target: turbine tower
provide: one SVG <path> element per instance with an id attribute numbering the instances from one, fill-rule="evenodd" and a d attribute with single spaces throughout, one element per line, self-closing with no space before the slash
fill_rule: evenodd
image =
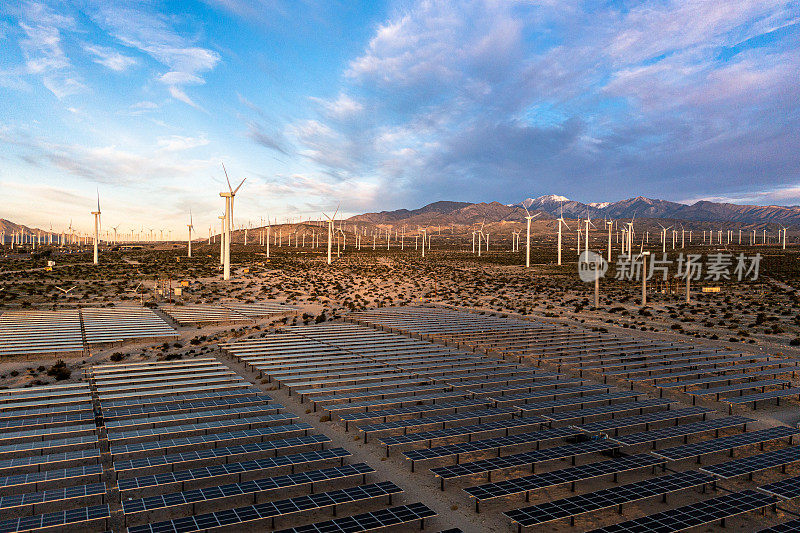
<path id="1" fill-rule="evenodd" d="M 190 211 L 190 221 L 188 225 L 187 224 L 188 232 L 188 253 L 187 257 L 190 258 L 192 257 L 192 236 L 193 224 L 191 210 Z"/>
<path id="2" fill-rule="evenodd" d="M 97 195 L 97 210 L 90 213 L 94 215 L 95 236 L 94 237 L 93 264 L 96 265 L 98 264 L 98 246 L 99 240 L 100 222 L 100 218 L 101 212 L 99 198 L 99 189 Z"/>

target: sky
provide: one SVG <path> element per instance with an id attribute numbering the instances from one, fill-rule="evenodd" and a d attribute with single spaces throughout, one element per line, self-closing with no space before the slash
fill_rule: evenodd
<path id="1" fill-rule="evenodd" d="M 58 231 L 70 224 L 88 232 L 99 192 L 104 227 L 121 226 L 120 232 L 143 227 L 185 232 L 191 210 L 196 234 L 205 235 L 224 207 L 218 192 L 226 189 L 223 162 L 234 185 L 247 178 L 235 201 L 235 225 L 260 224 L 260 219 L 319 218 L 322 211 L 346 214 L 418 207 L 437 200 L 515 202 L 552 193 L 585 202 L 615 201 L 640 195 L 690 203 L 701 199 L 759 204 L 800 205 L 800 3 L 773 0 L 575 1 L 460 0 L 456 1 L 208 0 L 194 2 L 85 0 L 0 3 L 0 218 Z"/>

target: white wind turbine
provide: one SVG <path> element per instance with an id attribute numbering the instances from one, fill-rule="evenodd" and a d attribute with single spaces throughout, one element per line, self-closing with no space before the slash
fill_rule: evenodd
<path id="1" fill-rule="evenodd" d="M 191 209 L 190 211 L 190 221 L 188 225 L 187 224 L 188 232 L 188 253 L 187 257 L 191 258 L 192 256 L 192 239 L 193 223 Z"/>
<path id="2" fill-rule="evenodd" d="M 560 206 L 560 211 L 558 220 L 557 243 L 557 264 L 560 265 L 562 264 L 562 225 L 571 231 L 563 217 L 563 206 L 564 205 Z"/>
<path id="3" fill-rule="evenodd" d="M 247 178 L 243 179 L 238 186 L 234 190 L 231 186 L 227 172 L 223 164 L 223 170 L 225 174 L 229 191 L 220 193 L 221 197 L 225 198 L 225 218 L 224 222 L 225 242 L 224 252 L 223 279 L 226 280 L 230 279 L 230 248 L 231 232 L 233 221 L 233 212 L 235 196 Z"/>
<path id="4" fill-rule="evenodd" d="M 323 212 L 322 214 L 327 218 L 328 230 L 328 239 L 327 260 L 327 264 L 331 265 L 332 261 L 332 244 L 333 228 L 335 217 L 338 213 L 339 205 L 337 207 L 333 217 L 329 217 L 328 215 Z"/>
<path id="5" fill-rule="evenodd" d="M 612 243 L 612 229 L 614 225 L 614 222 L 610 220 L 606 220 L 605 222 L 608 232 L 607 260 L 609 262 L 611 261 Z"/>
<path id="6" fill-rule="evenodd" d="M 662 253 L 666 253 L 666 240 L 667 230 L 671 228 L 673 226 L 665 227 L 659 223 L 661 230 Z"/>
<path id="7" fill-rule="evenodd" d="M 526 237 L 526 268 L 530 268 L 530 259 L 531 237 L 531 221 L 535 218 L 541 214 L 537 213 L 533 215 L 530 214 L 528 208 L 523 201 L 522 205 L 526 212 L 526 226 L 527 230 Z M 560 241 L 560 232 L 559 234 L 559 243 Z M 479 244 L 479 250 L 480 248 L 480 242 Z M 560 265 L 560 259 L 559 262 Z"/>
<path id="8" fill-rule="evenodd" d="M 626 246 L 628 256 L 632 255 L 633 238 L 635 234 L 634 225 L 635 216 L 635 212 L 630 222 L 627 223 L 627 227 L 628 226 L 626 235 L 627 239 L 627 244 Z"/>
<path id="9" fill-rule="evenodd" d="M 592 222 L 591 224 L 588 208 L 587 211 L 587 218 L 585 221 L 585 235 L 584 233 L 585 241 L 585 251 L 587 252 L 586 256 L 588 261 L 589 237 L 589 230 L 590 226 L 596 228 Z"/>
<path id="10" fill-rule="evenodd" d="M 223 266 L 225 261 L 225 221 L 226 219 L 224 214 L 217 216 L 220 221 L 221 232 L 220 235 L 220 266 Z"/>
<path id="11" fill-rule="evenodd" d="M 100 218 L 101 212 L 99 198 L 99 190 L 97 193 L 97 210 L 90 213 L 94 215 L 95 234 L 94 239 L 94 245 L 93 262 L 96 266 L 98 263 L 98 249 L 99 241 L 100 223 Z"/>
<path id="12" fill-rule="evenodd" d="M 271 223 L 269 217 L 267 219 L 266 240 L 266 258 L 269 259 L 270 257 L 270 241 L 271 227 Z"/>
<path id="13" fill-rule="evenodd" d="M 66 297 L 68 297 L 69 293 L 77 287 L 77 285 L 68 289 L 64 289 L 60 287 L 56 286 L 54 287 L 57 289 L 62 292 L 65 296 Z"/>

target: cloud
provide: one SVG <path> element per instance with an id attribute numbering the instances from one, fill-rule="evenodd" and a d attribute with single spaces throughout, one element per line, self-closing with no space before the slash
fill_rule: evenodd
<path id="1" fill-rule="evenodd" d="M 222 60 L 218 52 L 195 45 L 195 41 L 179 33 L 173 28 L 171 19 L 164 15 L 147 11 L 144 5 L 137 3 L 128 3 L 111 5 L 104 2 L 96 2 L 91 13 L 93 20 L 106 30 L 122 44 L 140 50 L 170 70 L 158 79 L 167 86 L 169 94 L 175 99 L 198 109 L 203 109 L 185 93 L 184 86 L 205 83 L 201 75 L 213 69 Z"/>
<path id="2" fill-rule="evenodd" d="M 250 122 L 248 125 L 247 137 L 262 146 L 278 152 L 285 155 L 290 155 L 290 149 L 288 146 L 288 142 L 282 132 L 278 131 L 268 131 L 265 126 L 256 122 Z"/>
<path id="3" fill-rule="evenodd" d="M 145 183 L 161 180 L 173 180 L 179 177 L 193 177 L 199 171 L 211 168 L 212 163 L 206 160 L 189 159 L 175 155 L 194 146 L 201 146 L 208 142 L 202 138 L 172 137 L 159 139 L 156 150 L 145 150 L 141 153 L 121 149 L 114 145 L 98 146 L 86 146 L 75 144 L 53 143 L 37 137 L 30 136 L 22 132 L 0 131 L 0 142 L 19 148 L 22 155 L 28 163 L 43 167 L 49 166 L 95 183 L 103 183 L 120 186 Z"/>
<path id="4" fill-rule="evenodd" d="M 695 193 L 764 187 L 772 189 L 788 180 L 800 180 L 800 155 L 790 147 L 800 142 L 799 87 L 793 80 L 800 66 L 796 50 L 798 9 L 789 2 L 775 0 L 726 3 L 698 0 L 637 4 L 623 10 L 612 5 L 590 8 L 578 2 L 549 3 L 470 1 L 453 4 L 422 0 L 404 5 L 379 24 L 362 52 L 347 63 L 337 98 L 312 100 L 320 106 L 315 115 L 294 121 L 286 130 L 300 153 L 340 180 L 366 176 L 385 191 L 380 209 L 443 199 L 518 201 L 520 197 L 556 193 L 592 200 L 616 190 L 620 198 L 640 194 L 678 199 Z M 358 103 L 358 110 L 347 108 L 350 101 Z"/>
<path id="5" fill-rule="evenodd" d="M 360 114 L 364 109 L 363 104 L 353 99 L 344 93 L 340 93 L 336 100 L 328 100 L 312 97 L 311 100 L 321 105 L 325 113 L 329 118 L 342 121 L 350 119 Z"/>
<path id="6" fill-rule="evenodd" d="M 86 88 L 75 73 L 71 63 L 62 46 L 61 30 L 75 30 L 75 21 L 70 17 L 56 13 L 46 5 L 29 1 L 23 5 L 21 19 L 18 24 L 25 36 L 19 43 L 25 60 L 25 73 L 41 76 L 44 86 L 60 99 L 82 92 Z M 6 86 L 13 85 L 6 82 Z"/>
<path id="7" fill-rule="evenodd" d="M 156 141 L 161 151 L 171 152 L 184 151 L 199 147 L 208 145 L 209 141 L 204 136 L 198 137 L 192 137 L 174 135 L 167 137 L 161 137 Z"/>
<path id="8" fill-rule="evenodd" d="M 199 110 L 203 110 L 203 108 L 193 101 L 180 87 L 176 86 L 169 86 L 168 90 L 170 95 L 175 99 L 185 103 Z"/>
<path id="9" fill-rule="evenodd" d="M 122 54 L 112 48 L 95 45 L 87 44 L 83 47 L 87 52 L 95 56 L 94 62 L 104 66 L 109 69 L 116 72 L 122 72 L 137 64 L 136 59 Z"/>

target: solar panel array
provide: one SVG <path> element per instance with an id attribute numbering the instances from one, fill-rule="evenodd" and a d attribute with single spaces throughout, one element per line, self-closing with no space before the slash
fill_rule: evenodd
<path id="1" fill-rule="evenodd" d="M 24 356 L 36 354 L 74 354 L 83 352 L 84 346 L 79 313 L 76 309 L 63 311 L 6 311 L 0 315 L 0 356 Z"/>
<path id="2" fill-rule="evenodd" d="M 355 461 L 350 453 L 315 431 L 310 418 L 329 417 L 341 430 L 360 433 L 368 444 L 363 448 L 438 482 L 457 505 L 464 492 L 475 501 L 475 511 L 493 512 L 522 529 L 590 514 L 595 524 L 618 522 L 599 531 L 680 531 L 770 506 L 781 498 L 797 498 L 795 480 L 777 472 L 800 460 L 800 448 L 790 440 L 799 430 L 782 426 L 765 429 L 749 417 L 716 415 L 709 407 L 679 405 L 672 397 L 652 398 L 634 388 L 622 391 L 610 382 L 611 375 L 631 382 L 644 376 L 657 385 L 667 366 L 684 381 L 727 375 L 704 372 L 730 366 L 733 354 L 621 338 L 554 325 L 450 311 L 384 308 L 355 316 L 370 325 L 339 323 L 289 327 L 278 333 L 221 345 L 225 354 L 244 364 L 264 386 L 254 385 L 214 358 L 94 366 L 86 373 L 90 383 L 0 392 L 0 514 L 16 518 L 0 523 L 0 531 L 25 531 L 53 523 L 60 529 L 178 532 L 218 528 L 301 532 L 362 531 L 391 527 L 408 529 L 435 515 L 407 486 L 408 479 L 376 479 L 376 463 Z M 757 491 L 743 489 L 740 478 L 729 495 L 695 490 L 708 485 L 729 491 L 725 480 L 768 470 L 773 474 Z M 742 355 L 749 374 L 787 366 L 786 361 Z M 626 519 L 624 506 L 663 497 L 657 513 Z M 741 367 L 730 382 L 715 378 L 688 386 L 737 387 Z M 712 465 L 695 466 L 696 456 L 710 456 Z M 291 403 L 290 410 L 272 400 L 276 393 Z M 665 497 L 680 490 L 681 506 Z M 600 512 L 614 507 L 620 515 Z"/>
<path id="3" fill-rule="evenodd" d="M 262 301 L 253 303 L 233 302 L 224 302 L 212 305 L 208 304 L 171 305 L 160 306 L 161 310 L 181 326 L 193 324 L 218 324 L 248 321 L 263 317 L 278 316 L 296 311 L 297 307 L 275 302 Z"/>
<path id="4" fill-rule="evenodd" d="M 740 397 L 753 404 L 751 392 L 762 398 L 790 396 L 769 389 L 783 386 L 796 376 L 795 360 L 621 337 L 562 326 L 434 308 L 379 308 L 350 315 L 350 325 L 314 330 L 289 328 L 306 347 L 312 339 L 346 362 L 329 372 L 339 372 L 342 366 L 362 363 L 370 345 L 403 344 L 430 351 L 423 340 L 450 352 L 450 358 L 487 357 L 505 365 L 535 364 L 536 368 L 519 366 L 513 371 L 556 374 L 539 380 L 494 382 L 489 376 L 478 378 L 417 372 L 412 375 L 430 378 L 428 385 L 445 384 L 464 397 L 444 398 L 432 405 L 385 406 L 383 402 L 365 403 L 359 398 L 337 398 L 345 407 L 328 409 L 351 429 L 356 428 L 383 450 L 398 448 L 416 471 L 430 468 L 443 490 L 456 484 L 475 500 L 475 511 L 500 509 L 522 531 L 556 519 L 574 522 L 575 517 L 614 506 L 621 513 L 623 504 L 680 491 L 697 500 L 696 487 L 715 486 L 727 477 L 783 467 L 800 459 L 800 447 L 784 447 L 799 430 L 783 426 L 753 430 L 754 420 L 744 416 L 710 417 L 714 410 L 696 405 L 679 407 L 671 397 L 648 398 L 633 385 L 641 382 L 662 391 L 676 390 L 733 404 Z M 709 499 L 605 528 L 601 531 L 679 531 L 688 523 L 702 525 L 772 505 L 775 495 L 746 491 Z M 234 348 L 232 354 L 260 369 L 263 378 L 283 386 L 285 380 L 273 366 L 288 363 L 277 351 L 252 362 Z M 693 470 L 674 471 L 693 464 L 698 456 L 736 450 L 747 456 Z M 549 495 L 548 489 L 563 485 L 588 488 L 588 480 L 601 485 L 591 492 L 559 498 Z M 793 481 L 766 487 L 793 498 Z M 487 413 L 499 408 L 514 412 L 483 420 L 469 413 Z M 512 503 L 515 498 L 531 499 L 534 492 L 541 503 L 520 507 Z M 603 484 L 624 474 L 633 480 L 603 489 Z M 630 390 L 619 390 L 610 384 L 612 379 L 631 382 Z M 781 449 L 760 454 L 766 442 Z M 375 368 L 387 373 L 393 360 Z M 326 370 L 305 370 L 310 374 L 323 374 Z M 369 327 L 371 331 L 357 330 L 355 326 Z M 405 342 L 392 340 L 403 335 Z"/>
<path id="5" fill-rule="evenodd" d="M 706 397 L 732 405 L 750 405 L 754 409 L 767 402 L 796 397 L 800 403 L 800 387 L 787 387 L 797 376 L 797 360 L 698 347 L 678 343 L 646 340 L 549 324 L 461 312 L 440 308 L 379 308 L 351 314 L 350 320 L 358 324 L 376 327 L 389 332 L 400 332 L 452 346 L 466 348 L 473 352 L 492 353 L 507 359 L 521 361 L 525 359 L 537 365 L 555 365 L 559 369 L 572 369 L 581 377 L 592 377 L 605 383 L 610 378 L 619 378 L 664 389 L 680 390 L 691 395 Z"/>
<path id="6" fill-rule="evenodd" d="M 134 307 L 116 307 L 114 308 L 82 308 L 78 310 L 50 311 L 6 311 L 0 315 L 0 356 L 55 355 L 78 355 L 90 346 L 114 344 L 132 340 L 141 340 L 162 341 L 177 338 L 177 332 L 158 315 L 148 308 Z"/>
<path id="7" fill-rule="evenodd" d="M 330 447 L 330 438 L 314 432 L 312 426 L 273 401 L 271 397 L 213 358 L 186 360 L 102 365 L 91 367 L 87 374 L 103 424 L 120 503 L 120 522 L 129 531 L 192 531 L 215 525 L 268 529 L 295 526 L 308 527 L 326 515 L 337 516 L 369 510 L 378 514 L 403 490 L 390 481 L 372 480 L 376 471 L 365 463 L 346 463 L 351 454 L 344 449 Z M 7 502 L 0 497 L 0 510 Z"/>
<path id="8" fill-rule="evenodd" d="M 110 514 L 100 455 L 99 433 L 95 421 L 90 387 L 83 383 L 36 388 L 8 389 L 0 391 L 0 419 L 4 426 L 0 436 L 0 531 L 9 532 L 25 531 L 49 527 L 62 529 L 102 531 L 108 527 Z"/>
<path id="9" fill-rule="evenodd" d="M 99 344 L 117 343 L 135 339 L 142 340 L 162 341 L 176 338 L 179 334 L 151 309 L 142 307 L 116 307 L 114 308 L 85 308 L 81 310 L 86 341 L 88 345 Z"/>

